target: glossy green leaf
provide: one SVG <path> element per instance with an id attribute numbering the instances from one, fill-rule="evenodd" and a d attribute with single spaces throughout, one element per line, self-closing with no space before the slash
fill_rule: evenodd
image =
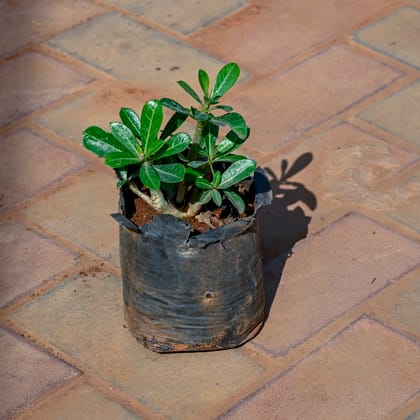
<path id="1" fill-rule="evenodd" d="M 219 191 L 215 189 L 214 188 L 211 192 L 212 194 L 212 198 L 215 203 L 218 207 L 220 207 L 222 203 L 222 197 Z"/>
<path id="2" fill-rule="evenodd" d="M 161 136 L 160 134 L 160 139 L 165 139 L 180 127 L 185 121 L 188 117 L 188 115 L 186 114 L 176 112 L 169 120 L 162 131 Z"/>
<path id="3" fill-rule="evenodd" d="M 187 149 L 192 140 L 190 136 L 186 133 L 178 133 L 173 136 L 166 142 L 164 147 L 154 156 L 154 159 L 160 159 L 166 157 L 172 156 L 180 153 Z"/>
<path id="4" fill-rule="evenodd" d="M 225 126 L 229 124 L 227 122 L 223 120 L 218 117 L 213 116 L 215 115 L 209 114 L 210 115 L 210 119 L 209 121 L 213 124 L 219 126 Z"/>
<path id="5" fill-rule="evenodd" d="M 212 189 L 212 184 L 206 179 L 202 177 L 200 177 L 195 180 L 195 184 L 198 188 L 206 190 Z"/>
<path id="6" fill-rule="evenodd" d="M 116 140 L 133 156 L 138 156 L 142 152 L 137 140 L 135 136 L 130 129 L 123 124 L 118 122 L 110 123 L 112 133 Z"/>
<path id="7" fill-rule="evenodd" d="M 216 151 L 215 148 L 216 141 L 218 136 L 219 128 L 219 127 L 210 123 L 206 123 L 203 129 L 202 136 L 202 143 L 206 151 L 210 158 L 211 160 L 214 156 Z"/>
<path id="8" fill-rule="evenodd" d="M 196 178 L 200 177 L 201 175 L 201 173 L 192 168 L 188 167 L 186 167 L 186 170 L 184 179 L 189 180 L 195 182 Z"/>
<path id="9" fill-rule="evenodd" d="M 100 157 L 104 157 L 113 152 L 125 151 L 126 149 L 115 139 L 113 135 L 103 130 L 102 128 L 94 126 L 89 127 L 83 132 L 82 139 L 83 146 L 88 150 Z"/>
<path id="10" fill-rule="evenodd" d="M 136 136 L 140 138 L 141 136 L 140 130 L 141 124 L 140 119 L 137 113 L 133 110 L 129 108 L 121 108 L 119 114 L 122 121 L 133 133 Z"/>
<path id="11" fill-rule="evenodd" d="M 235 112 L 224 114 L 216 119 L 226 122 L 230 127 L 233 132 L 240 138 L 245 140 L 249 135 L 249 128 L 246 123 L 243 117 L 239 114 Z"/>
<path id="12" fill-rule="evenodd" d="M 117 184 L 117 188 L 121 188 L 122 186 L 128 182 L 128 171 L 124 169 L 118 169 L 120 170 L 116 170 L 119 180 Z"/>
<path id="13" fill-rule="evenodd" d="M 127 183 L 127 180 L 119 180 L 117 183 L 117 188 L 120 188 Z"/>
<path id="14" fill-rule="evenodd" d="M 206 161 L 192 161 L 188 163 L 188 166 L 194 169 L 200 168 L 201 167 L 209 163 Z"/>
<path id="15" fill-rule="evenodd" d="M 241 139 L 235 132 L 231 131 L 229 131 L 224 138 L 217 147 L 217 156 L 224 155 L 227 153 L 230 153 L 238 148 L 243 144 L 245 140 Z"/>
<path id="16" fill-rule="evenodd" d="M 198 72 L 198 74 L 199 82 L 205 96 L 206 97 L 208 97 L 209 91 L 209 77 L 206 71 L 201 69 Z"/>
<path id="17" fill-rule="evenodd" d="M 214 173 L 212 184 L 213 187 L 216 188 L 218 187 L 221 181 L 221 173 L 222 172 L 216 171 Z"/>
<path id="18" fill-rule="evenodd" d="M 235 162 L 222 174 L 222 179 L 218 189 L 225 189 L 230 187 L 234 185 L 243 180 L 254 173 L 256 168 L 256 162 L 251 159 L 246 159 Z"/>
<path id="19" fill-rule="evenodd" d="M 213 162 L 218 162 L 233 163 L 242 160 L 247 159 L 247 157 L 242 155 L 228 154 L 215 158 Z"/>
<path id="20" fill-rule="evenodd" d="M 150 162 L 144 162 L 140 169 L 139 174 L 140 179 L 143 184 L 150 189 L 155 190 L 159 189 L 160 185 L 160 178 L 158 172 L 155 170 Z"/>
<path id="21" fill-rule="evenodd" d="M 142 144 L 145 155 L 148 156 L 150 149 L 153 144 L 157 142 L 157 136 L 159 132 L 163 119 L 163 113 L 162 104 L 157 100 L 149 100 L 144 106 L 142 110 L 141 117 L 141 125 L 140 129 L 141 137 Z"/>
<path id="22" fill-rule="evenodd" d="M 206 151 L 202 149 L 200 149 L 199 152 L 199 156 L 204 157 L 206 159 L 208 159 L 208 155 Z"/>
<path id="23" fill-rule="evenodd" d="M 149 153 L 148 156 L 153 156 L 153 159 L 155 159 L 155 157 L 154 155 L 160 151 L 165 146 L 165 142 L 161 140 L 157 140 L 156 142 L 152 143 L 152 144 L 149 149 Z"/>
<path id="24" fill-rule="evenodd" d="M 136 164 L 140 162 L 140 161 L 139 157 L 134 156 L 130 155 L 125 152 L 113 152 L 108 154 L 105 158 L 105 164 L 106 164 L 112 168 L 119 168 L 133 164 Z"/>
<path id="25" fill-rule="evenodd" d="M 211 117 L 206 112 L 202 112 L 193 107 L 191 107 L 192 114 L 191 117 L 197 121 L 206 121 Z"/>
<path id="26" fill-rule="evenodd" d="M 199 202 L 204 205 L 205 204 L 207 204 L 212 198 L 212 190 L 205 190 L 207 191 L 202 191 L 204 192 L 200 195 Z"/>
<path id="27" fill-rule="evenodd" d="M 224 193 L 228 199 L 237 210 L 239 214 L 243 213 L 245 210 L 245 204 L 243 200 L 238 194 L 231 190 L 227 189 L 228 190 L 224 190 Z"/>
<path id="28" fill-rule="evenodd" d="M 239 66 L 235 63 L 229 63 L 224 66 L 219 72 L 216 78 L 215 84 L 211 93 L 211 96 L 213 99 L 217 99 L 224 95 L 236 82 L 239 78 L 240 72 Z"/>
<path id="29" fill-rule="evenodd" d="M 188 115 L 189 113 L 189 109 L 184 107 L 176 101 L 169 98 L 163 98 L 160 100 L 163 106 L 176 112 Z"/>
<path id="30" fill-rule="evenodd" d="M 185 168 L 182 164 L 178 163 L 171 164 L 165 164 L 153 165 L 153 167 L 159 175 L 161 181 L 167 183 L 175 183 L 182 182 L 184 178 L 185 174 Z"/>
<path id="31" fill-rule="evenodd" d="M 198 102 L 202 105 L 202 101 L 198 95 L 189 85 L 189 84 L 184 81 L 181 80 L 177 82 L 181 87 L 183 89 Z"/>
<path id="32" fill-rule="evenodd" d="M 233 107 L 226 105 L 218 105 L 211 109 L 221 109 L 227 112 L 229 112 L 233 111 Z"/>

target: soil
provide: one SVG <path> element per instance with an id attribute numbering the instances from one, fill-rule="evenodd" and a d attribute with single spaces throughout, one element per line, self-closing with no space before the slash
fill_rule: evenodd
<path id="1" fill-rule="evenodd" d="M 205 206 L 203 211 L 199 216 L 203 216 L 200 221 L 195 217 L 191 217 L 184 219 L 193 227 L 194 233 L 203 233 L 209 230 L 248 216 L 254 213 L 254 199 L 251 193 L 247 191 L 241 194 L 246 203 L 253 203 L 247 205 L 244 213 L 239 215 L 234 210 L 233 214 L 231 206 L 222 206 L 220 209 L 211 203 Z M 138 226 L 150 223 L 153 218 L 158 214 L 150 205 L 140 198 L 132 194 L 132 202 L 131 211 L 128 211 L 128 216 L 132 213 L 130 220 Z"/>
<path id="2" fill-rule="evenodd" d="M 135 211 L 130 220 L 135 223 L 137 226 L 141 226 L 150 222 L 158 213 L 149 205 L 145 201 L 140 198 L 134 198 Z M 202 233 L 207 231 L 211 228 L 207 224 L 199 222 L 197 219 L 191 217 L 186 219 L 192 226 L 195 231 Z"/>

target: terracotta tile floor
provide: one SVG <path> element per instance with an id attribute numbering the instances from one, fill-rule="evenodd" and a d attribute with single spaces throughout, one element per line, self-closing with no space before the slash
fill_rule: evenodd
<path id="1" fill-rule="evenodd" d="M 93 0 L 37 0 L 29 7 L 21 0 L 5 6 L 0 22 L 8 30 L 0 43 L 0 148 L 1 152 L 0 263 L 0 417 L 26 419 L 203 419 L 228 418 L 251 419 L 417 419 L 420 412 L 420 148 L 420 48 L 420 1 L 413 0 L 308 0 L 237 0 L 205 2 L 159 0 L 152 2 Z M 244 72 L 241 81 L 227 98 L 252 126 L 251 138 L 245 149 L 270 174 L 275 202 L 260 212 L 268 317 L 261 334 L 241 348 L 217 352 L 159 355 L 145 349 L 124 329 L 118 250 L 118 228 L 109 215 L 117 209 L 117 194 L 112 172 L 81 147 L 81 130 L 93 124 L 105 127 L 123 105 L 139 109 L 148 98 L 174 95 L 185 103 L 175 84 L 181 77 L 193 82 L 198 68 L 207 68 L 213 77 L 222 63 L 236 60 Z"/>

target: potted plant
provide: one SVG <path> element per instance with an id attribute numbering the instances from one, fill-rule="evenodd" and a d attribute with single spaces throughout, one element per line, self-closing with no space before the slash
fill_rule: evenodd
<path id="1" fill-rule="evenodd" d="M 125 316 L 130 332 L 147 347 L 158 352 L 209 350 L 234 347 L 253 337 L 262 326 L 264 315 L 264 289 L 256 212 L 258 208 L 271 202 L 271 191 L 269 182 L 254 160 L 234 153 L 249 137 L 250 131 L 243 117 L 230 106 L 219 103 L 220 99 L 238 80 L 241 71 L 236 63 L 228 63 L 218 72 L 213 88 L 205 70 L 199 70 L 198 78 L 203 94 L 202 99 L 191 86 L 184 81 L 177 82 L 199 105 L 187 108 L 172 99 L 150 100 L 144 104 L 140 115 L 130 108 L 122 108 L 119 114 L 121 121 L 110 123 L 110 133 L 93 125 L 83 132 L 83 146 L 104 160 L 117 173 L 120 192 L 120 213 L 112 216 L 120 223 L 120 261 L 122 273 Z M 196 123 L 193 135 L 179 129 L 189 119 Z M 172 114 L 165 125 L 163 109 L 168 109 Z"/>

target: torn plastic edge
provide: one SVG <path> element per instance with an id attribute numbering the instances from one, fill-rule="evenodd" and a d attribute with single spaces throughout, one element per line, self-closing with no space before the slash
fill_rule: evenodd
<path id="1" fill-rule="evenodd" d="M 213 243 L 219 242 L 223 242 L 245 232 L 253 225 L 258 209 L 271 204 L 273 197 L 271 186 L 265 171 L 261 168 L 257 168 L 254 174 L 253 181 L 253 187 L 255 191 L 255 199 L 254 197 L 255 209 L 253 215 L 247 217 L 209 231 L 203 233 L 192 235 L 193 229 L 189 223 L 172 215 L 159 214 L 155 216 L 151 222 L 139 227 L 124 215 L 125 211 L 124 192 L 120 188 L 120 213 L 111 214 L 112 217 L 121 225 L 131 231 L 142 234 L 148 237 L 160 237 L 163 230 L 170 229 L 170 237 L 176 241 L 180 241 L 184 242 L 186 247 L 191 248 L 196 247 L 203 248 Z"/>

